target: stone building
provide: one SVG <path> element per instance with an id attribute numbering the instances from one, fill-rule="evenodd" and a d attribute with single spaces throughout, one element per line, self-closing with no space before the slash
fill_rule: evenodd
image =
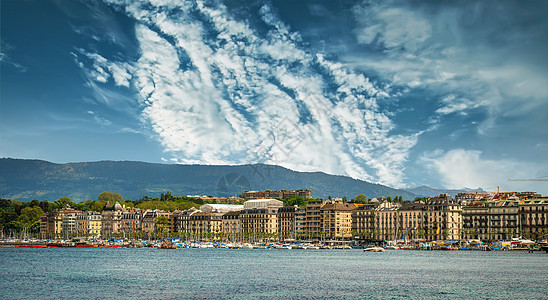
<path id="1" fill-rule="evenodd" d="M 234 237 L 241 233 L 241 226 L 239 217 L 240 215 L 240 211 L 233 211 L 225 213 L 222 216 L 222 232 L 227 234 L 230 237 Z"/>
<path id="2" fill-rule="evenodd" d="M 425 237 L 424 219 L 426 215 L 425 203 L 420 202 L 406 202 L 398 209 L 397 216 L 397 220 L 396 224 L 397 226 L 396 239 L 404 239 L 405 241 L 421 239 Z"/>
<path id="3" fill-rule="evenodd" d="M 208 234 L 218 233 L 222 232 L 222 219 L 223 213 L 205 212 L 199 212 L 194 213 L 189 216 L 189 230 L 191 235 L 195 235 L 199 237 L 204 237 Z"/>
<path id="4" fill-rule="evenodd" d="M 169 231 L 169 213 L 162 210 L 154 209 L 156 210 L 146 210 L 142 213 L 141 226 L 141 232 L 165 232 Z M 160 217 L 164 217 L 166 220 L 165 224 L 158 223 L 157 221 Z"/>
<path id="5" fill-rule="evenodd" d="M 112 206 L 108 201 L 103 208 L 102 215 L 102 233 L 101 231 L 102 236 L 108 236 L 112 234 L 116 234 L 121 232 L 120 229 L 120 221 L 122 217 L 123 208 L 118 201 Z"/>
<path id="6" fill-rule="evenodd" d="M 71 208 L 67 205 L 66 207 L 59 209 L 55 209 L 41 216 L 40 221 L 40 232 L 47 234 L 60 235 L 63 231 L 63 219 L 64 215 L 81 213 L 81 211 Z"/>
<path id="7" fill-rule="evenodd" d="M 278 232 L 281 237 L 290 238 L 294 238 L 296 233 L 295 225 L 295 214 L 298 208 L 297 206 L 290 206 L 286 207 L 282 207 L 278 209 Z"/>
<path id="8" fill-rule="evenodd" d="M 373 234 L 375 230 L 375 210 L 378 204 L 378 202 L 375 203 L 369 203 L 359 206 L 352 211 L 352 230 L 356 236 L 360 239 L 365 240 L 374 240 Z"/>
<path id="9" fill-rule="evenodd" d="M 354 204 L 338 203 L 326 203 L 325 205 L 321 206 L 320 211 L 322 231 L 321 231 L 325 238 L 334 239 L 343 239 L 352 237 L 352 211 L 357 208 Z"/>
<path id="10" fill-rule="evenodd" d="M 462 207 L 463 239 L 477 239 L 485 241 L 504 240 L 519 236 L 519 222 L 518 209 L 519 200 L 516 198 L 508 200 L 484 201 L 476 201 Z"/>
<path id="11" fill-rule="evenodd" d="M 519 205 L 520 232 L 522 236 L 534 240 L 544 240 L 548 239 L 548 198 L 538 199 L 531 199 L 523 200 Z"/>
<path id="12" fill-rule="evenodd" d="M 311 201 L 307 203 L 306 208 L 306 223 L 305 232 L 308 234 L 313 234 L 319 235 L 323 229 L 321 217 L 321 207 L 327 203 L 327 200 L 323 200 L 319 201 Z"/>
<path id="13" fill-rule="evenodd" d="M 283 202 L 275 199 L 259 199 L 257 200 L 249 200 L 244 203 L 244 209 L 241 211 L 240 216 L 241 228 L 243 233 L 250 233 L 255 234 L 257 233 L 278 234 L 278 210 L 283 206 Z"/>
<path id="14" fill-rule="evenodd" d="M 459 204 L 447 194 L 443 194 L 439 196 L 430 198 L 426 201 L 425 210 L 426 215 L 423 219 L 423 230 L 425 231 L 426 239 L 431 240 L 459 240 L 461 237 L 462 224 L 461 215 L 462 209 L 460 204 Z"/>
<path id="15" fill-rule="evenodd" d="M 91 211 L 80 213 L 76 215 L 76 232 L 78 236 L 83 237 L 99 237 L 101 233 L 102 223 L 102 217 L 100 213 Z"/>
<path id="16" fill-rule="evenodd" d="M 143 215 L 145 211 L 140 209 L 126 208 L 123 207 L 122 213 L 119 220 L 119 231 L 122 233 L 128 233 L 141 232 L 143 231 L 142 224 Z"/>
<path id="17" fill-rule="evenodd" d="M 396 238 L 397 211 L 399 206 L 390 202 L 385 201 L 379 204 L 375 210 L 375 229 L 373 235 L 375 240 L 395 240 Z"/>

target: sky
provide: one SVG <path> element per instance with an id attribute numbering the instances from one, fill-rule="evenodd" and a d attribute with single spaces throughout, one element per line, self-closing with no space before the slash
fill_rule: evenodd
<path id="1" fill-rule="evenodd" d="M 397 188 L 420 186 L 457 189 L 481 187 L 488 191 L 535 191 L 548 195 L 548 182 L 507 181 L 511 178 L 539 178 L 548 176 L 548 27 L 547 1 L 243 1 L 107 0 L 103 1 L 1 0 L 0 83 L 0 157 L 42 159 L 58 163 L 106 160 L 129 160 L 166 163 L 228 165 L 256 163 L 274 164 L 298 171 L 318 171 L 347 176 Z"/>

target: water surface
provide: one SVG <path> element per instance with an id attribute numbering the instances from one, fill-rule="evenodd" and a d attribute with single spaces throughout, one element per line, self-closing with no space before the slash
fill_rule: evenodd
<path id="1" fill-rule="evenodd" d="M 139 249 L 103 248 L 99 249 L 65 248 L 0 248 L 0 291 L 2 299 L 103 298 L 115 299 L 124 298 L 170 299 L 175 298 L 236 298 L 243 299 L 266 298 L 348 298 L 385 299 L 453 298 L 458 299 L 470 298 L 481 299 L 506 298 L 529 299 L 548 299 L 548 254 L 539 252 L 407 251 L 395 250 L 382 253 L 368 253 L 358 250 L 275 250 L 183 249 L 174 250 L 145 248 Z"/>

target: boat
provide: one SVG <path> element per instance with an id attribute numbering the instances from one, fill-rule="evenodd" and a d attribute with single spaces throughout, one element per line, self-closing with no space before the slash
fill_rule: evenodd
<path id="1" fill-rule="evenodd" d="M 449 246 L 441 246 L 439 250 L 452 251 L 460 250 L 457 247 Z"/>
<path id="2" fill-rule="evenodd" d="M 386 252 L 386 250 L 384 248 L 380 247 L 369 247 L 364 249 L 364 252 Z"/>
<path id="3" fill-rule="evenodd" d="M 158 248 L 161 249 L 177 249 L 177 245 L 176 243 L 172 243 L 167 241 L 163 241 L 159 246 Z"/>

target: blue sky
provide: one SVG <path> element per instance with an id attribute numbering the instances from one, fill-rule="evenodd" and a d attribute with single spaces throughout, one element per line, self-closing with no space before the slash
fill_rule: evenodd
<path id="1" fill-rule="evenodd" d="M 548 6 L 546 1 L 166 1 L 25 1 L 6 0 L 1 2 L 1 45 L 0 156 L 42 159 L 60 163 L 81 161 L 118 160 L 195 164 L 225 164 L 270 163 L 301 171 L 318 171 L 345 175 L 398 188 L 422 185 L 453 188 L 482 187 L 488 190 L 534 190 L 548 195 L 548 185 L 543 182 L 508 182 L 508 178 L 534 178 L 548 176 L 548 21 L 544 16 Z"/>

